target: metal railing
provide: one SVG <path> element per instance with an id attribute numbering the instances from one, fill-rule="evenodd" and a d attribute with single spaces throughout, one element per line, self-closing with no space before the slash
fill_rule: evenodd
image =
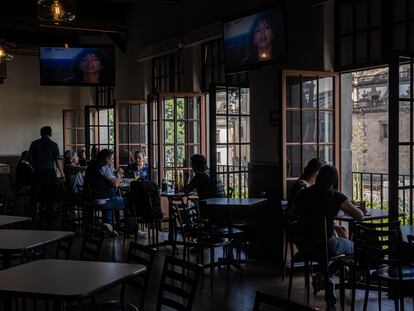
<path id="1" fill-rule="evenodd" d="M 248 166 L 246 165 L 237 166 L 227 165 L 217 165 L 216 168 L 217 177 L 220 178 L 222 183 L 223 183 L 225 195 L 228 195 L 230 186 L 233 190 L 233 194 L 232 197 L 237 198 L 248 198 Z"/>
<path id="2" fill-rule="evenodd" d="M 363 172 L 352 172 L 352 199 L 356 201 L 366 201 L 367 207 L 376 209 L 387 210 L 389 205 L 388 196 L 388 174 L 383 173 Z M 413 205 L 411 192 L 414 191 L 414 176 L 410 176 L 409 174 L 399 174 L 399 209 L 401 213 L 405 213 L 407 215 L 406 219 L 411 225 L 413 221 Z"/>

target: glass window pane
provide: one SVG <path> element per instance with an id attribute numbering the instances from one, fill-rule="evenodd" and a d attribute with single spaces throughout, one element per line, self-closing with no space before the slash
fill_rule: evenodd
<path id="1" fill-rule="evenodd" d="M 224 91 L 217 91 L 216 94 L 216 114 L 226 114 L 227 110 L 226 92 Z"/>
<path id="2" fill-rule="evenodd" d="M 75 144 L 75 137 L 76 133 L 75 130 L 71 130 L 67 129 L 66 132 L 66 144 Z"/>
<path id="3" fill-rule="evenodd" d="M 300 77 L 288 77 L 286 80 L 287 87 L 286 100 L 286 106 L 289 108 L 300 108 L 300 93 L 301 81 Z"/>
<path id="4" fill-rule="evenodd" d="M 75 113 L 71 112 L 67 111 L 69 112 L 65 112 L 65 124 L 66 128 L 72 128 L 76 127 L 76 122 Z"/>
<path id="5" fill-rule="evenodd" d="M 163 106 L 163 118 L 166 119 L 174 119 L 174 101 L 172 97 L 164 97 Z"/>
<path id="6" fill-rule="evenodd" d="M 226 166 L 227 164 L 227 146 L 223 145 L 218 145 L 216 149 L 217 150 L 216 152 L 217 162 L 217 166 Z M 224 171 L 222 170 L 217 170 L 220 171 Z"/>
<path id="7" fill-rule="evenodd" d="M 241 141 L 242 143 L 246 143 L 250 142 L 250 117 L 241 117 L 241 127 L 240 131 L 241 137 Z"/>
<path id="8" fill-rule="evenodd" d="M 76 126 L 79 127 L 83 127 L 85 126 L 85 122 L 84 113 L 82 112 L 76 112 L 75 114 L 76 122 Z"/>
<path id="9" fill-rule="evenodd" d="M 300 142 L 301 140 L 300 125 L 300 111 L 287 111 L 286 116 L 286 120 L 287 128 L 286 126 L 287 136 L 287 142 Z"/>
<path id="10" fill-rule="evenodd" d="M 140 143 L 144 143 L 147 141 L 145 140 L 146 134 L 146 126 L 144 125 L 131 125 L 131 143 L 136 144 Z"/>
<path id="11" fill-rule="evenodd" d="M 317 157 L 317 145 L 304 145 L 303 148 L 303 155 L 302 167 L 305 167 L 308 162 L 313 158 Z"/>
<path id="12" fill-rule="evenodd" d="M 195 121 L 191 122 L 192 121 L 188 122 L 188 134 L 187 132 L 188 138 L 188 143 L 200 143 L 200 135 L 201 137 L 200 128 L 200 121 Z"/>
<path id="13" fill-rule="evenodd" d="M 408 102 L 400 101 L 399 104 L 399 142 L 410 142 L 410 130 L 409 132 L 410 126 L 410 103 Z"/>
<path id="14" fill-rule="evenodd" d="M 241 91 L 241 114 L 250 114 L 250 98 L 249 89 L 247 88 L 242 88 Z"/>
<path id="15" fill-rule="evenodd" d="M 166 144 L 174 144 L 175 140 L 175 131 L 174 122 L 170 121 L 172 122 L 164 122 L 164 140 Z"/>
<path id="16" fill-rule="evenodd" d="M 127 144 L 129 143 L 128 138 L 128 125 L 120 125 L 119 128 L 119 143 L 122 144 Z"/>
<path id="17" fill-rule="evenodd" d="M 130 160 L 128 148 L 127 146 L 120 146 L 119 149 L 119 164 L 122 165 L 128 165 Z"/>
<path id="18" fill-rule="evenodd" d="M 217 124 L 216 127 L 216 142 L 217 144 L 222 143 L 227 143 L 227 126 L 226 117 L 224 116 L 217 116 L 216 119 Z"/>
<path id="19" fill-rule="evenodd" d="M 302 97 L 303 103 L 303 108 L 316 108 L 317 106 L 317 79 L 309 78 L 304 78 L 303 87 L 303 99 Z"/>
<path id="20" fill-rule="evenodd" d="M 175 155 L 174 150 L 174 146 L 165 146 L 165 153 L 164 157 L 165 161 L 165 166 L 168 167 L 175 167 L 175 159 L 174 161 Z"/>
<path id="21" fill-rule="evenodd" d="M 100 127 L 99 130 L 99 143 L 102 144 L 108 144 L 109 142 L 109 134 L 108 127 Z"/>
<path id="22" fill-rule="evenodd" d="M 92 144 L 96 144 L 97 142 L 97 138 L 95 134 L 96 133 L 95 128 L 93 128 L 89 130 L 89 143 Z"/>
<path id="23" fill-rule="evenodd" d="M 248 164 L 250 161 L 250 145 L 241 145 L 241 162 L 242 170 L 247 170 L 248 168 Z"/>
<path id="24" fill-rule="evenodd" d="M 177 119 L 184 119 L 185 117 L 185 99 L 183 98 L 177 98 L 176 101 L 176 111 Z"/>
<path id="25" fill-rule="evenodd" d="M 104 109 L 103 110 L 99 110 L 98 112 L 99 124 L 102 125 L 108 125 L 108 110 Z"/>
<path id="26" fill-rule="evenodd" d="M 399 174 L 402 175 L 409 175 L 410 173 L 410 146 L 399 146 Z"/>
<path id="27" fill-rule="evenodd" d="M 402 98 L 410 98 L 410 63 L 408 58 L 400 58 L 399 75 L 399 97 Z"/>
<path id="28" fill-rule="evenodd" d="M 228 96 L 228 114 L 239 114 L 240 112 L 240 98 L 239 89 L 229 89 Z"/>
<path id="29" fill-rule="evenodd" d="M 303 134 L 302 132 L 303 142 L 316 142 L 317 125 L 316 112 L 317 111 L 314 111 L 304 110 L 302 116 L 303 114 L 302 126 Z"/>
<path id="30" fill-rule="evenodd" d="M 201 151 L 200 146 L 201 145 L 189 145 L 188 147 L 189 155 L 190 159 L 192 155 L 196 154 L 200 154 Z M 190 166 L 191 164 L 189 160 L 187 162 L 186 160 L 185 166 Z"/>
<path id="31" fill-rule="evenodd" d="M 177 136 L 176 140 L 177 144 L 184 144 L 185 142 L 186 135 L 185 134 L 185 122 L 179 121 L 178 121 L 176 125 L 177 127 Z"/>
<path id="32" fill-rule="evenodd" d="M 77 144 L 83 144 L 81 145 L 85 144 L 85 131 L 84 129 L 80 130 L 79 129 L 76 131 L 77 139 Z"/>
<path id="33" fill-rule="evenodd" d="M 334 86 L 333 88 L 334 78 L 332 77 L 327 77 L 319 80 L 319 108 L 322 109 L 332 109 L 334 108 L 333 101 L 333 94 Z"/>
<path id="34" fill-rule="evenodd" d="M 177 148 L 177 167 L 184 167 L 185 159 L 185 146 L 183 145 L 178 145 Z"/>
<path id="35" fill-rule="evenodd" d="M 332 145 L 320 145 L 319 148 L 319 158 L 320 158 L 325 161 L 329 164 L 334 165 L 334 146 Z"/>
<path id="36" fill-rule="evenodd" d="M 299 145 L 297 146 L 287 146 L 287 177 L 297 177 L 301 176 L 302 172 L 302 168 L 301 163 L 302 163 L 301 154 L 301 146 Z"/>
<path id="37" fill-rule="evenodd" d="M 240 130 L 239 116 L 235 117 L 232 116 L 228 118 L 229 123 L 228 126 L 228 131 L 229 143 L 236 143 L 240 142 L 239 132 Z"/>
<path id="38" fill-rule="evenodd" d="M 228 156 L 229 164 L 229 171 L 239 171 L 240 157 L 240 150 L 239 145 L 229 145 L 228 152 L 229 152 Z"/>
<path id="39" fill-rule="evenodd" d="M 144 122 L 145 119 L 140 120 L 140 117 L 141 105 L 137 104 L 131 104 L 130 107 L 130 116 L 131 122 Z M 143 104 L 142 106 L 144 106 Z M 144 110 L 143 108 L 142 110 Z"/>
<path id="40" fill-rule="evenodd" d="M 320 142 L 333 142 L 334 132 L 333 116 L 333 112 L 329 111 L 324 111 L 319 113 L 319 122 L 320 130 L 319 128 L 320 134 Z"/>
<path id="41" fill-rule="evenodd" d="M 126 104 L 120 104 L 118 107 L 118 116 L 119 122 L 128 122 L 128 105 Z"/>
<path id="42" fill-rule="evenodd" d="M 189 97 L 188 100 L 188 118 L 191 119 L 201 119 L 201 104 L 200 102 L 201 98 L 199 97 Z"/>

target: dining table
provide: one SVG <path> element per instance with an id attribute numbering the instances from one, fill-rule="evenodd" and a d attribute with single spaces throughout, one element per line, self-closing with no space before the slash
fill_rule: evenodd
<path id="1" fill-rule="evenodd" d="M 64 310 L 65 303 L 80 301 L 85 298 L 91 297 L 123 283 L 141 273 L 145 272 L 146 268 L 144 265 L 112 262 L 82 261 L 74 260 L 42 259 L 0 271 L 0 295 L 2 296 L 29 299 L 42 299 L 53 304 L 53 311 Z M 6 298 L 7 307 L 11 307 L 12 300 Z"/>
<path id="2" fill-rule="evenodd" d="M 4 215 L 0 215 L 0 228 L 8 227 L 19 224 L 30 222 L 32 219 L 28 217 L 16 216 Z"/>
<path id="3" fill-rule="evenodd" d="M 30 251 L 42 248 L 50 244 L 69 238 L 73 238 L 75 232 L 67 231 L 55 231 L 33 230 L 0 229 L 0 252 L 3 256 L 2 260 L 3 262 L 2 268 L 5 269 L 9 268 L 11 264 L 11 259 L 13 254 L 21 254 Z"/>

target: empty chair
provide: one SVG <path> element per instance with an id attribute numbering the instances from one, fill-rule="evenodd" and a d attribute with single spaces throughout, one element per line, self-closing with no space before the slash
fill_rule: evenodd
<path id="1" fill-rule="evenodd" d="M 155 250 L 149 247 L 131 241 L 129 248 L 127 262 L 129 263 L 145 265 L 146 269 L 145 273 L 140 273 L 133 279 L 129 280 L 124 284 L 122 285 L 120 299 L 118 300 L 113 300 L 98 302 L 93 302 L 77 306 L 72 310 L 103 310 L 107 311 L 116 310 L 144 310 L 145 302 L 147 295 L 147 288 L 155 257 Z M 130 287 L 132 287 L 140 293 L 140 299 L 139 308 L 133 304 L 125 302 L 125 297 L 126 289 Z"/>
<path id="2" fill-rule="evenodd" d="M 70 253 L 72 246 L 73 242 L 73 238 L 71 235 L 70 237 L 65 239 L 58 242 L 56 250 L 56 259 L 58 259 L 62 258 L 67 260 L 68 258 L 69 260 Z"/>
<path id="3" fill-rule="evenodd" d="M 270 310 L 275 310 L 280 311 L 284 310 L 289 311 L 316 311 L 320 309 L 310 307 L 297 303 L 275 296 L 259 291 L 256 292 L 254 307 L 253 311 Z M 266 308 L 264 309 L 264 305 Z"/>
<path id="4" fill-rule="evenodd" d="M 202 267 L 193 263 L 187 262 L 177 258 L 167 255 L 165 258 L 161 280 L 156 310 L 159 311 L 164 306 L 174 310 L 191 311 L 197 287 L 199 280 Z"/>
<path id="5" fill-rule="evenodd" d="M 91 227 L 87 229 L 82 243 L 80 256 L 80 260 L 89 260 L 93 261 L 98 260 L 100 252 L 104 237 L 104 233 L 100 230 L 97 229 L 93 227 Z"/>

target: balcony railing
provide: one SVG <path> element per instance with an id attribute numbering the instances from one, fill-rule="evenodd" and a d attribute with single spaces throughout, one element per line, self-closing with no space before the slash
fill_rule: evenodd
<path id="1" fill-rule="evenodd" d="M 352 199 L 356 201 L 364 200 L 369 208 L 387 210 L 389 205 L 388 196 L 388 174 L 383 173 L 361 172 L 352 172 Z M 401 174 L 399 177 L 399 210 L 407 215 L 406 219 L 411 225 L 413 221 L 413 196 L 411 193 L 414 189 L 414 177 L 407 174 Z M 413 183 L 411 180 L 413 177 Z"/>
<path id="2" fill-rule="evenodd" d="M 233 190 L 233 198 L 248 198 L 248 165 L 242 165 L 241 167 L 237 166 L 225 165 L 217 165 L 217 175 L 221 180 L 223 184 L 225 193 L 227 196 L 229 192 L 228 187 L 231 187 Z"/>

